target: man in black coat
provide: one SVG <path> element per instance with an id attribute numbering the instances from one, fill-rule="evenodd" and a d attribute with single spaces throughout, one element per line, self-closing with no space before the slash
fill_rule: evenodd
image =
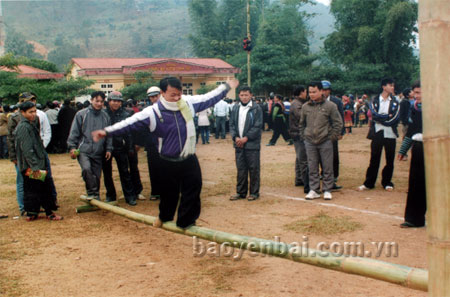
<path id="1" fill-rule="evenodd" d="M 60 137 L 60 146 L 62 146 L 58 149 L 62 152 L 67 152 L 67 141 L 70 131 L 73 119 L 74 118 L 77 111 L 73 108 L 70 105 L 70 99 L 66 99 L 58 114 L 58 120 Z"/>
<path id="2" fill-rule="evenodd" d="M 334 96 L 331 95 L 331 90 L 332 90 L 330 81 L 325 80 L 323 81 L 322 82 L 323 90 L 323 94 L 327 101 L 330 101 L 337 105 L 337 107 L 342 119 L 343 124 L 344 123 L 344 116 L 343 103 L 339 99 Z M 333 168 L 335 183 L 332 190 L 338 190 L 342 188 L 342 186 L 340 186 L 336 185 L 339 175 L 339 157 L 338 140 L 332 140 L 333 148 Z M 345 129 L 344 125 L 343 125 L 341 135 L 345 135 Z"/>

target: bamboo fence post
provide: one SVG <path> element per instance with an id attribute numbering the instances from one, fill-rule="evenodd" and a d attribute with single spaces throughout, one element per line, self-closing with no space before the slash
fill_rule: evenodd
<path id="1" fill-rule="evenodd" d="M 231 246 L 278 257 L 293 261 L 329 269 L 363 276 L 384 281 L 419 290 L 427 291 L 428 281 L 428 271 L 421 269 L 404 266 L 367 258 L 342 256 L 330 253 L 326 256 L 322 254 L 322 251 L 308 248 L 290 245 L 286 243 L 239 235 L 196 226 L 184 229 L 178 228 L 174 222 L 167 222 L 162 225 L 162 229 L 189 236 L 193 236 L 218 243 L 227 243 Z M 91 200 L 89 204 L 125 217 L 132 220 L 150 225 L 152 225 L 156 218 L 151 216 L 138 213 L 106 203 L 96 200 Z"/>
<path id="2" fill-rule="evenodd" d="M 428 241 L 429 285 L 430 296 L 450 296 L 450 106 L 448 100 L 450 92 L 450 0 L 419 0 L 420 61 L 422 98 L 423 102 L 423 122 L 427 201 L 427 225 Z"/>

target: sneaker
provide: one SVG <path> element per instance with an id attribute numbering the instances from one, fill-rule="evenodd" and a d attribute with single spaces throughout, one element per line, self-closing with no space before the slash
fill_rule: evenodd
<path id="1" fill-rule="evenodd" d="M 404 223 L 400 224 L 400 228 L 420 228 L 425 226 L 421 225 L 423 226 L 420 226 L 407 222 L 406 220 Z"/>
<path id="2" fill-rule="evenodd" d="M 90 201 L 94 199 L 96 197 L 93 195 L 80 195 L 80 197 L 81 199 Z"/>
<path id="3" fill-rule="evenodd" d="M 156 200 L 160 199 L 160 195 L 151 195 L 149 199 L 152 201 L 156 201 Z"/>
<path id="4" fill-rule="evenodd" d="M 359 192 L 360 191 L 365 191 L 370 189 L 364 185 L 362 185 L 358 187 Z"/>
<path id="5" fill-rule="evenodd" d="M 139 194 L 138 197 L 139 200 L 146 200 L 145 196 L 141 194 Z"/>
<path id="6" fill-rule="evenodd" d="M 385 189 L 387 191 L 391 192 L 395 189 L 391 186 L 386 186 Z"/>
<path id="7" fill-rule="evenodd" d="M 234 201 L 242 199 L 245 199 L 246 197 L 245 195 L 237 194 L 233 195 L 229 198 L 230 201 Z"/>
<path id="8" fill-rule="evenodd" d="M 324 194 L 323 198 L 325 199 L 323 200 L 332 200 L 332 196 L 331 192 L 327 191 L 325 191 Z"/>
<path id="9" fill-rule="evenodd" d="M 153 223 L 153 227 L 160 228 L 161 228 L 163 223 L 158 216 Z"/>
<path id="10" fill-rule="evenodd" d="M 320 198 L 320 195 L 316 192 L 314 190 L 310 190 L 308 194 L 305 197 L 305 199 L 310 200 L 316 199 Z"/>

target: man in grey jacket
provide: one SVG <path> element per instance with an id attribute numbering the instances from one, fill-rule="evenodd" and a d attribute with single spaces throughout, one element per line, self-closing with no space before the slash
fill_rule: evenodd
<path id="1" fill-rule="evenodd" d="M 262 111 L 258 104 L 251 101 L 252 95 L 250 87 L 245 86 L 240 89 L 239 94 L 240 103 L 233 106 L 230 118 L 230 134 L 234 143 L 236 160 L 237 174 L 237 183 L 236 192 L 238 192 L 229 199 L 233 201 L 246 198 L 248 190 L 248 177 L 250 174 L 250 195 L 248 198 L 249 201 L 255 200 L 259 198 L 260 180 L 260 149 L 263 120 L 263 116 Z"/>
<path id="2" fill-rule="evenodd" d="M 301 112 L 300 127 L 300 134 L 304 139 L 308 160 L 309 178 L 310 192 L 306 195 L 306 199 L 310 200 L 319 198 L 320 183 L 319 174 L 319 162 L 322 161 L 324 200 L 332 200 L 331 191 L 334 185 L 333 166 L 333 146 L 332 141 L 342 138 L 341 134 L 342 128 L 342 120 L 338 110 L 335 104 L 326 100 L 322 94 L 322 82 L 313 82 L 308 85 L 308 90 L 310 101 L 303 105 Z"/>
<path id="3" fill-rule="evenodd" d="M 94 198 L 99 200 L 100 179 L 102 168 L 102 158 L 110 159 L 113 148 L 112 143 L 112 138 L 103 139 L 95 143 L 91 134 L 93 131 L 103 129 L 110 125 L 110 118 L 103 108 L 105 98 L 105 94 L 99 90 L 91 94 L 91 105 L 88 107 L 77 112 L 72 123 L 70 134 L 67 142 L 72 158 L 77 158 L 82 170 L 82 176 L 85 182 L 87 194 L 86 199 L 90 200 Z M 79 151 L 78 157 L 76 155 L 77 148 Z"/>

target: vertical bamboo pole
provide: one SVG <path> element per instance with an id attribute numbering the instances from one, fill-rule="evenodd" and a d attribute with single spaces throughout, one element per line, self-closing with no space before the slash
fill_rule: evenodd
<path id="1" fill-rule="evenodd" d="M 450 106 L 448 100 L 448 94 L 450 94 L 450 0 L 419 0 L 420 61 L 421 67 L 421 79 L 423 107 L 424 144 L 426 171 L 427 205 L 428 257 L 429 265 L 429 296 L 450 296 Z"/>
<path id="2" fill-rule="evenodd" d="M 250 25 L 250 0 L 247 0 L 247 37 L 251 42 Z M 248 78 L 247 82 L 248 86 L 251 86 L 251 62 L 250 64 L 251 51 L 247 51 L 247 62 L 248 74 Z"/>

